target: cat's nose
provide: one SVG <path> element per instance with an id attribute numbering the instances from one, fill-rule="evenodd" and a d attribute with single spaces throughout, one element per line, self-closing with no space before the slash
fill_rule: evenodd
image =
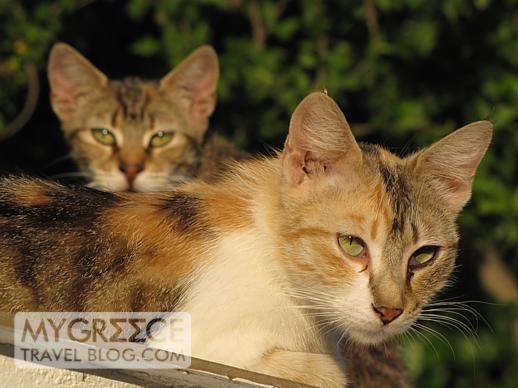
<path id="1" fill-rule="evenodd" d="M 374 310 L 379 316 L 384 326 L 385 325 L 386 325 L 393 321 L 401 315 L 403 311 L 401 308 L 390 308 L 381 306 L 379 307 L 372 305 L 372 306 Z"/>
<path id="2" fill-rule="evenodd" d="M 145 166 L 141 163 L 134 164 L 120 163 L 119 167 L 122 172 L 124 173 L 127 178 L 129 182 L 132 182 L 140 172 L 142 172 Z"/>

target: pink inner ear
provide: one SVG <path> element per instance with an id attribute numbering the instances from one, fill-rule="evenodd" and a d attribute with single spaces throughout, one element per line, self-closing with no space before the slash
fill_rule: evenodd
<path id="1" fill-rule="evenodd" d="M 57 95 L 60 99 L 69 100 L 75 100 L 76 94 L 75 88 L 71 83 L 66 80 L 66 78 L 61 75 L 54 75 L 52 78 L 52 95 Z"/>
<path id="2" fill-rule="evenodd" d="M 193 119 L 197 121 L 207 118 L 214 110 L 216 97 L 215 93 L 216 87 L 216 83 L 213 77 L 208 76 L 200 82 L 192 86 L 189 91 L 191 102 L 191 107 L 190 109 Z"/>
<path id="3" fill-rule="evenodd" d="M 73 113 L 76 107 L 77 97 L 77 92 L 76 88 L 61 75 L 54 75 L 51 80 L 52 84 L 51 99 L 53 106 L 57 114 L 63 118 L 67 117 Z"/>
<path id="4" fill-rule="evenodd" d="M 446 201 L 451 210 L 456 211 L 460 211 L 462 208 L 471 197 L 471 182 L 459 178 L 449 177 L 440 177 L 437 183 L 441 186 L 436 186 L 440 191 L 442 186 L 442 190 L 437 193 L 442 196 Z"/>
<path id="5" fill-rule="evenodd" d="M 329 172 L 333 162 L 331 159 L 327 159 L 321 156 L 320 157 L 314 153 L 310 151 L 306 151 L 304 157 L 304 164 L 303 168 L 306 174 L 316 174 L 320 173 Z"/>
<path id="6" fill-rule="evenodd" d="M 464 193 L 466 190 L 466 182 L 460 179 L 451 179 L 447 181 L 448 191 L 454 195 L 457 193 Z"/>
<path id="7" fill-rule="evenodd" d="M 71 113 L 74 109 L 76 104 L 75 105 L 76 100 L 72 97 L 65 95 L 59 95 L 55 93 L 51 93 L 51 98 L 52 102 L 55 106 L 60 112 L 60 114 L 67 114 Z"/>
<path id="8" fill-rule="evenodd" d="M 204 118 L 208 116 L 212 113 L 214 105 L 215 97 L 214 93 L 212 95 L 205 98 L 201 97 L 193 101 L 191 108 L 191 114 L 195 120 L 199 120 Z"/>
<path id="9" fill-rule="evenodd" d="M 299 152 L 291 148 L 287 141 L 286 141 L 283 154 L 283 162 L 284 168 L 286 172 L 286 176 L 292 185 L 300 185 L 303 181 L 306 174 L 304 162 L 305 156 Z"/>

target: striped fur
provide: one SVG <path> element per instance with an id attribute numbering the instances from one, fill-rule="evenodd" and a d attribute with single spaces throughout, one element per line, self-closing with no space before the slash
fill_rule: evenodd
<path id="1" fill-rule="evenodd" d="M 92 187 L 110 191 L 164 191 L 177 181 L 196 176 L 210 181 L 233 160 L 244 158 L 245 154 L 217 135 L 206 135 L 208 120 L 214 109 L 216 101 L 215 93 L 219 74 L 217 55 L 211 47 L 205 46 L 198 49 L 161 80 L 148 81 L 134 76 L 120 80 L 110 80 L 73 48 L 63 43 L 58 43 L 51 50 L 48 67 L 52 105 L 61 122 L 65 137 L 72 150 L 71 156 Z M 108 129 L 117 140 L 114 145 L 105 145 L 96 140 L 92 132 L 93 128 Z M 161 131 L 170 131 L 175 135 L 169 143 L 161 147 L 151 147 L 150 138 Z"/>

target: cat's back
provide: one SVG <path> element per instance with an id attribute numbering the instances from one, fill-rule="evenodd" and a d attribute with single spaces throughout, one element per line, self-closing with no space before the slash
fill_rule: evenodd
<path id="1" fill-rule="evenodd" d="M 81 187 L 67 187 L 56 183 L 30 178 L 2 178 L 0 182 L 0 311 L 40 310 L 55 311 L 171 311 L 182 297 L 183 285 L 193 273 L 195 258 L 204 257 L 199 242 L 207 229 L 198 209 L 198 200 L 194 194 L 178 191 L 164 195 L 114 194 Z"/>

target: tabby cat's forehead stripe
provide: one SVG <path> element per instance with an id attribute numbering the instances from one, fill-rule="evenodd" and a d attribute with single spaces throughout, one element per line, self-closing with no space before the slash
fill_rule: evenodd
<path id="1" fill-rule="evenodd" d="M 148 115 L 149 121 L 149 128 L 151 132 L 155 127 L 155 118 L 153 114 L 149 113 Z"/>
<path id="2" fill-rule="evenodd" d="M 384 187 L 389 199 L 393 212 L 394 216 L 391 229 L 392 234 L 397 235 L 401 234 L 405 229 L 407 222 L 411 225 L 415 240 L 418 237 L 415 222 L 411 218 L 411 208 L 410 189 L 407 177 L 404 170 L 399 165 L 389 165 L 383 158 L 379 147 L 368 144 L 360 144 L 363 153 L 367 156 L 378 172 L 381 178 Z"/>
<path id="3" fill-rule="evenodd" d="M 393 210 L 394 217 L 392 227 L 392 233 L 401 233 L 405 228 L 405 224 L 408 220 L 411 203 L 409 196 L 408 186 L 399 168 L 395 167 L 391 167 L 380 163 L 379 168 L 380 173 L 385 186 L 386 192 L 388 193 Z"/>
<path id="4" fill-rule="evenodd" d="M 127 78 L 120 81 L 117 93 L 117 98 L 122 109 L 124 119 L 134 122 L 143 120 L 145 116 L 144 113 L 150 101 L 150 97 L 145 88 L 146 84 L 136 78 Z"/>
<path id="5" fill-rule="evenodd" d="M 117 119 L 119 112 L 121 108 L 120 106 L 117 106 L 116 110 L 115 108 L 111 116 L 111 118 L 110 123 L 112 127 L 116 127 L 117 125 Z"/>
<path id="6" fill-rule="evenodd" d="M 149 105 L 151 101 L 151 97 L 147 91 L 146 91 L 144 96 L 144 100 L 141 106 L 140 112 L 139 114 L 139 118 L 141 121 L 144 120 L 145 116 L 145 112 L 146 112 Z"/>

